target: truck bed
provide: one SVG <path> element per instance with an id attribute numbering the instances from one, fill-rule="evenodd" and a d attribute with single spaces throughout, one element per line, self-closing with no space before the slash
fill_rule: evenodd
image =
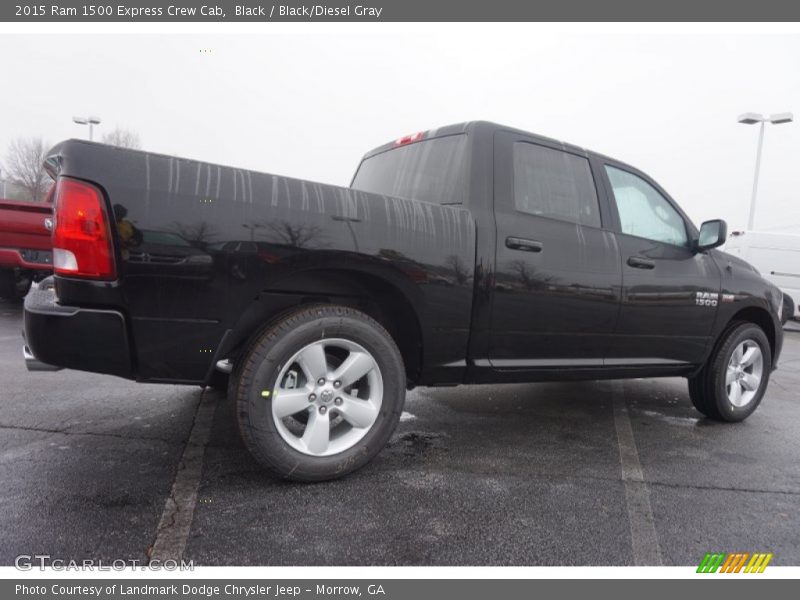
<path id="1" fill-rule="evenodd" d="M 419 335 L 426 350 L 425 365 L 434 381 L 436 370 L 464 359 L 469 335 L 475 255 L 475 225 L 468 209 L 422 201 L 377 195 L 330 185 L 71 139 L 54 147 L 48 160 L 52 174 L 83 179 L 102 188 L 110 213 L 125 214 L 124 220 L 139 232 L 133 241 L 120 239 L 129 226 L 115 227 L 113 233 L 117 249 L 118 281 L 105 283 L 58 277 L 56 287 L 60 304 L 116 310 L 124 315 L 134 353 L 130 370 L 115 374 L 151 381 L 202 382 L 217 361 L 257 328 L 259 314 L 314 299 L 318 287 L 346 298 L 380 293 L 395 297 L 397 310 L 409 310 L 418 320 Z"/>

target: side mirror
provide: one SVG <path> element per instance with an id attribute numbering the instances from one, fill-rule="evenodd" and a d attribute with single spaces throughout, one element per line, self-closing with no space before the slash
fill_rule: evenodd
<path id="1" fill-rule="evenodd" d="M 725 221 L 720 219 L 706 221 L 702 224 L 699 233 L 698 239 L 695 244 L 696 251 L 702 251 L 714 248 L 724 244 L 727 238 L 727 225 Z"/>

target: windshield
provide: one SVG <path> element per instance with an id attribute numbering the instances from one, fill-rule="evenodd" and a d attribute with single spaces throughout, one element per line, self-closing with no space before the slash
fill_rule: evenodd
<path id="1" fill-rule="evenodd" d="M 426 201 L 441 204 L 459 204 L 464 202 L 466 194 L 466 165 L 467 145 L 466 135 L 460 134 L 428 140 L 394 148 L 366 159 L 360 165 L 351 187 L 357 190 L 386 195 Z"/>

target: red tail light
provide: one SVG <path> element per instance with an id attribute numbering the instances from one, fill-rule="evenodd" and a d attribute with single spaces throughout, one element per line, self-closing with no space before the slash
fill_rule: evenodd
<path id="1" fill-rule="evenodd" d="M 107 217 L 101 192 L 93 185 L 73 179 L 60 177 L 56 183 L 54 213 L 55 221 L 53 235 L 53 263 L 55 273 L 68 276 L 107 280 L 113 280 L 116 275 L 115 262 L 109 221 Z"/>

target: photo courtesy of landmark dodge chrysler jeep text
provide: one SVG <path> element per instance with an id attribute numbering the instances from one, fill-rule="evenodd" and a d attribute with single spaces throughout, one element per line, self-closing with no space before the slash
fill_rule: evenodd
<path id="1" fill-rule="evenodd" d="M 649 176 L 621 162 L 570 145 L 487 122 L 472 122 L 409 135 L 366 153 L 349 189 L 77 140 L 57 144 L 45 162 L 56 183 L 53 240 L 54 284 L 35 288 L 25 299 L 25 356 L 31 368 L 63 367 L 111 374 L 140 381 L 227 386 L 246 446 L 263 465 L 283 477 L 306 481 L 335 478 L 363 466 L 386 445 L 400 418 L 406 390 L 416 386 L 669 376 L 686 376 L 693 405 L 709 419 L 743 421 L 760 403 L 782 347 L 781 292 L 747 263 L 715 249 L 727 237 L 724 221 L 706 221 L 698 231 L 674 201 Z"/>

